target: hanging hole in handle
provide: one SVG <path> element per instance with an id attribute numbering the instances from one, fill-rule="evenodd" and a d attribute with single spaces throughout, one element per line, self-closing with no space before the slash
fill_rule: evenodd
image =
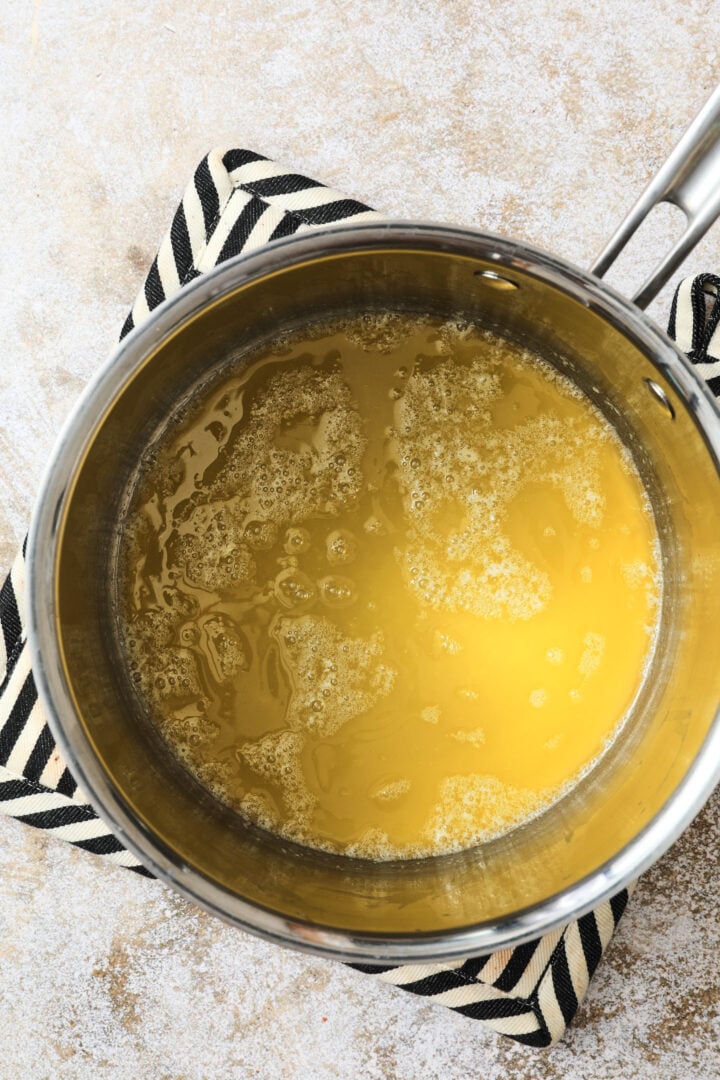
<path id="1" fill-rule="evenodd" d="M 485 269 L 486 270 L 479 270 L 474 272 L 474 276 L 480 279 L 490 287 L 500 291 L 509 291 L 519 289 L 519 284 L 511 279 L 504 276 L 494 271 Z"/>
<path id="2" fill-rule="evenodd" d="M 650 378 L 645 378 L 644 382 L 653 397 L 662 408 L 664 412 L 671 420 L 675 420 L 675 410 L 667 395 L 660 385 Z"/>

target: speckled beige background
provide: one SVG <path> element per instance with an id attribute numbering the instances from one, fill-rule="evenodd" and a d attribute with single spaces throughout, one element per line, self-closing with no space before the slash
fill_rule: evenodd
<path id="1" fill-rule="evenodd" d="M 247 145 L 318 176 L 392 214 L 455 220 L 514 235 L 587 265 L 712 88 L 718 67 L 717 9 L 711 0 L 604 0 L 514 0 L 284 0 L 161 2 L 142 0 L 5 0 L 0 5 L 0 336 L 3 344 L 0 368 L 0 569 L 6 569 L 25 528 L 35 488 L 58 429 L 80 389 L 109 349 L 188 176 L 203 153 L 214 144 Z M 716 795 L 689 831 L 645 878 L 567 1039 L 549 1053 L 525 1050 L 487 1033 L 478 1025 L 335 965 L 286 953 L 221 925 L 165 889 L 0 818 L 0 1077 L 140 1080 L 223 1078 L 575 1080 L 720 1078 L 719 872 L 720 798 Z M 621 280 L 636 282 L 679 225 L 668 210 L 638 239 Z M 688 262 L 688 271 L 720 267 L 720 226 Z"/>

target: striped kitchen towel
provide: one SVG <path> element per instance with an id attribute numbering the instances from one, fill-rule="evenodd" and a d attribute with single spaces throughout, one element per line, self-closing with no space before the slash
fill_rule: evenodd
<path id="1" fill-rule="evenodd" d="M 213 150 L 198 166 L 121 331 L 121 338 L 142 322 L 154 308 L 201 274 L 237 254 L 250 252 L 277 238 L 345 221 L 381 220 L 381 215 L 363 204 L 302 175 L 290 172 L 252 150 Z M 481 1022 L 497 1032 L 530 1046 L 545 1047 L 560 1039 L 575 1014 L 626 905 L 630 890 L 625 890 L 570 925 L 522 946 L 452 964 L 415 965 L 383 968 L 352 965 L 389 983 Z M 34 683 L 24 628 L 24 546 L 0 592 L 0 811 L 140 874 L 151 875 L 100 820 L 65 764 L 52 738 Z M 720 392 L 720 278 L 706 274 L 683 281 L 674 299 L 669 329 L 716 394 Z"/>

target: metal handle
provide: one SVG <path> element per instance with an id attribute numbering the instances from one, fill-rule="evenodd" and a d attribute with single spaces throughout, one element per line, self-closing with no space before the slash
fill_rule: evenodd
<path id="1" fill-rule="evenodd" d="M 672 203 L 684 211 L 688 222 L 686 230 L 648 278 L 633 299 L 641 309 L 646 307 L 720 214 L 720 86 L 718 86 L 614 235 L 591 269 L 599 278 L 605 274 L 650 211 L 661 202 Z"/>

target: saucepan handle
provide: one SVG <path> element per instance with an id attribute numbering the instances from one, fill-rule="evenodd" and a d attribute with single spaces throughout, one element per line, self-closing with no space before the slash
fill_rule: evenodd
<path id="1" fill-rule="evenodd" d="M 659 203 L 666 202 L 677 205 L 686 215 L 688 227 L 654 270 L 633 298 L 636 305 L 643 309 L 647 306 L 720 214 L 720 86 L 718 86 L 614 235 L 591 269 L 599 278 L 605 274 L 650 211 Z"/>

